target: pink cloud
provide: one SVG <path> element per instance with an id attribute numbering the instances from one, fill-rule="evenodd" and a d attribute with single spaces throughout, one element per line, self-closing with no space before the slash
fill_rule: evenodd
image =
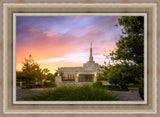
<path id="1" fill-rule="evenodd" d="M 23 42 L 23 44 L 19 43 L 17 45 L 17 51 L 16 49 L 17 55 L 17 65 L 19 69 L 23 60 L 24 62 L 24 58 L 28 57 L 29 54 L 33 55 L 34 59 L 37 61 L 43 61 L 39 63 L 44 67 L 48 65 L 49 68 L 53 69 L 52 65 L 55 68 L 59 66 L 78 66 L 84 62 L 86 62 L 84 60 L 78 63 L 78 59 L 80 58 L 75 55 L 75 57 L 69 59 L 66 57 L 65 59 L 65 55 L 68 55 L 68 53 L 74 53 L 72 52 L 79 54 L 80 52 L 84 52 L 88 53 L 87 58 L 88 60 L 90 42 L 93 42 L 93 52 L 95 57 L 98 61 L 96 62 L 102 63 L 104 60 L 104 54 L 108 53 L 116 47 L 115 43 L 118 39 L 110 37 L 107 37 L 104 35 L 106 31 L 101 31 L 97 28 L 95 24 L 87 26 L 85 28 L 77 30 L 78 33 L 69 33 L 61 34 L 55 31 L 46 30 L 39 28 L 32 28 L 28 30 L 31 36 L 27 37 L 23 37 L 26 42 Z M 50 64 L 45 62 L 42 60 L 53 60 Z M 77 59 L 75 63 L 71 61 L 73 61 L 73 59 Z M 104 24 L 102 22 L 101 26 L 103 27 Z"/>

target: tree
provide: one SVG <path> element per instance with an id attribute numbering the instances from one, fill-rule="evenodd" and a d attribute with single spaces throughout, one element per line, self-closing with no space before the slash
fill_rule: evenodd
<path id="1" fill-rule="evenodd" d="M 33 85 L 40 84 L 42 85 L 43 84 L 43 80 L 45 80 L 48 74 L 49 70 L 47 68 L 41 69 L 39 64 L 35 62 L 34 61 L 32 56 L 30 55 L 29 54 L 29 58 L 25 58 L 24 62 L 22 62 L 23 66 L 22 69 L 21 76 L 23 79 L 23 81 L 25 81 L 27 85 L 30 84 L 35 84 Z M 18 77 L 19 76 L 20 76 L 20 72 L 18 76 L 18 73 L 17 75 L 17 79 Z"/>
<path id="2" fill-rule="evenodd" d="M 100 77 L 106 77 L 111 84 L 120 86 L 121 89 L 126 88 L 129 83 L 139 83 L 134 79 L 139 78 L 143 78 L 144 51 L 144 20 L 142 16 L 124 16 L 118 19 L 118 21 L 120 26 L 123 26 L 122 32 L 123 34 L 120 38 L 120 39 L 116 44 L 117 48 L 109 54 L 110 57 L 114 64 L 101 67 L 100 73 Z"/>
<path id="3" fill-rule="evenodd" d="M 48 72 L 47 79 L 48 80 L 52 82 L 56 81 L 55 80 L 55 74 L 49 73 Z"/>
<path id="4" fill-rule="evenodd" d="M 141 16 L 125 16 L 118 19 L 120 27 L 121 26 L 123 26 L 122 32 L 123 34 L 123 36 L 121 36 L 120 40 L 116 43 L 117 47 L 116 51 L 110 53 L 112 61 L 113 60 L 120 60 L 134 63 L 140 65 L 138 64 L 143 64 L 144 54 L 144 22 L 144 18 Z"/>
<path id="5" fill-rule="evenodd" d="M 45 68 L 41 70 L 42 74 L 41 82 L 42 81 L 42 82 L 46 82 L 48 79 L 48 75 L 50 70 L 47 68 Z M 41 83 L 41 84 L 42 84 L 43 83 Z"/>
<path id="6" fill-rule="evenodd" d="M 109 74 L 110 70 L 109 66 L 102 65 L 102 67 L 101 65 L 99 70 L 100 72 L 98 74 L 98 80 L 108 80 L 108 76 L 107 75 Z"/>
<path id="7" fill-rule="evenodd" d="M 50 70 L 48 68 L 44 68 L 42 71 L 43 74 L 48 75 L 48 74 Z"/>
<path id="8" fill-rule="evenodd" d="M 59 74 L 62 78 L 63 79 L 64 78 L 64 74 L 61 70 Z"/>
<path id="9" fill-rule="evenodd" d="M 118 19 L 120 27 L 121 26 L 123 26 L 122 32 L 123 34 L 124 35 L 120 37 L 122 38 L 116 43 L 117 47 L 116 51 L 111 53 L 110 53 L 112 61 L 113 60 L 118 60 L 122 62 L 128 63 L 132 69 L 131 68 L 130 74 L 131 74 L 135 73 L 137 76 L 139 78 L 144 76 L 143 69 L 144 71 L 144 17 L 142 16 L 125 16 Z"/>
<path id="10" fill-rule="evenodd" d="M 118 64 L 112 65 L 110 64 L 107 66 L 102 67 L 106 69 L 101 70 L 103 71 L 102 74 L 109 82 L 111 84 L 115 86 L 118 86 L 122 89 L 127 89 L 127 84 L 131 83 L 134 79 L 133 80 L 132 74 L 129 74 L 128 70 L 129 72 L 132 68 L 129 66 L 127 65 L 129 64 Z"/>
<path id="11" fill-rule="evenodd" d="M 22 71 L 16 71 L 16 73 L 17 77 L 16 75 L 17 82 L 23 81 L 23 84 L 25 81 L 25 85 L 29 88 L 40 87 L 44 86 L 45 81 L 46 82 L 50 82 L 50 86 L 56 86 L 54 80 L 55 82 L 55 75 L 56 77 L 58 73 L 58 69 L 55 73 L 56 74 L 49 73 L 50 70 L 47 68 L 40 68 L 40 65 L 34 61 L 33 57 L 30 55 L 29 54 L 29 58 L 25 58 L 24 60 L 25 61 L 21 63 L 23 64 Z"/>
<path id="12" fill-rule="evenodd" d="M 22 62 L 23 65 L 22 70 L 24 78 L 26 82 L 26 84 L 32 84 L 38 81 L 38 77 L 39 79 L 41 75 L 41 69 L 40 69 L 38 64 L 34 62 L 34 61 L 31 55 L 30 54 L 28 59 L 25 58 L 24 62 Z"/>

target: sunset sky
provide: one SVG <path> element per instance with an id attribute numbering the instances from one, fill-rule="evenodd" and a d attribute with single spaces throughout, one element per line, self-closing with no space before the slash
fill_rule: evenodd
<path id="1" fill-rule="evenodd" d="M 41 68 L 47 68 L 53 73 L 59 67 L 74 67 L 83 66 L 83 63 L 87 62 L 89 58 L 89 54 L 90 44 L 92 41 L 93 53 L 94 60 L 96 63 L 103 64 L 106 60 L 104 54 L 108 54 L 109 50 L 113 50 L 116 46 L 115 43 L 120 39 L 121 31 L 121 27 L 116 27 L 113 25 L 118 24 L 118 18 L 121 17 L 113 16 L 17 16 L 16 19 L 16 69 L 19 71 L 22 67 L 22 63 L 24 60 L 24 58 L 28 58 L 29 54 L 33 55 L 34 60 L 39 63 Z"/>

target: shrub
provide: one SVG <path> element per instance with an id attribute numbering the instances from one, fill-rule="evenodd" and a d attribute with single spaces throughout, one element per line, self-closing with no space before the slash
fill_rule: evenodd
<path id="1" fill-rule="evenodd" d="M 108 79 L 104 78 L 98 78 L 97 81 L 108 81 Z"/>
<path id="2" fill-rule="evenodd" d="M 36 87 L 37 88 L 41 88 L 43 86 L 41 84 L 37 84 Z"/>
<path id="3" fill-rule="evenodd" d="M 141 78 L 139 79 L 136 78 L 136 82 L 137 80 L 139 84 L 138 83 L 140 97 L 143 99 L 144 99 L 144 78 L 143 77 L 139 77 Z"/>
<path id="4" fill-rule="evenodd" d="M 56 87 L 56 83 L 54 82 L 44 82 L 43 87 Z"/>
<path id="5" fill-rule="evenodd" d="M 35 84 L 26 84 L 26 88 L 35 88 Z"/>
<path id="6" fill-rule="evenodd" d="M 101 88 L 103 86 L 102 83 L 103 82 L 98 81 L 94 83 L 93 84 L 92 86 L 96 88 Z"/>
<path id="7" fill-rule="evenodd" d="M 55 87 L 57 86 L 55 82 L 52 82 L 52 85 L 50 86 Z"/>
<path id="8" fill-rule="evenodd" d="M 91 100 L 98 101 L 106 100 L 110 101 L 114 100 L 118 100 L 118 98 L 117 97 L 113 95 L 109 92 L 103 89 L 94 88 L 94 87 L 88 85 L 78 86 L 74 85 L 70 85 L 68 86 L 64 86 L 58 87 L 54 89 L 45 90 L 45 91 L 38 95 L 33 96 L 25 99 L 26 100 L 36 100 L 43 101 L 41 100 L 46 101 L 56 100 L 67 101 L 87 101 Z"/>
<path id="9" fill-rule="evenodd" d="M 20 82 L 18 82 L 17 81 L 16 86 L 20 86 Z"/>
<path id="10" fill-rule="evenodd" d="M 62 81 L 74 81 L 76 79 L 62 79 Z"/>

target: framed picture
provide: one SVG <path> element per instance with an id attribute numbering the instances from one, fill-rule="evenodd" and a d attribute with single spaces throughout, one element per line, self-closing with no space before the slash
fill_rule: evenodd
<path id="1" fill-rule="evenodd" d="M 96 14 L 88 13 L 83 14 L 75 13 L 68 14 L 63 13 L 55 14 L 53 13 L 49 14 L 35 13 L 31 14 L 23 13 L 15 13 L 13 17 L 14 26 L 16 31 L 14 38 L 15 45 L 14 50 L 16 50 L 14 61 L 13 61 L 16 67 L 13 86 L 13 103 L 18 104 L 37 104 L 41 103 L 44 104 L 48 103 L 59 104 L 108 104 L 114 103 L 125 104 L 147 104 L 147 87 L 146 89 L 147 82 L 146 65 L 147 59 L 143 57 L 139 59 L 135 59 L 130 62 L 115 60 L 115 61 L 109 58 L 104 58 L 108 56 L 111 57 L 110 52 L 114 50 L 116 43 L 120 43 L 120 35 L 124 35 L 119 30 L 123 27 L 118 28 L 114 26 L 118 23 L 119 16 L 125 19 L 130 18 L 135 19 L 140 22 L 142 30 L 142 36 L 138 38 L 145 38 L 136 42 L 126 42 L 135 44 L 140 43 L 136 49 L 142 49 L 141 52 L 135 53 L 137 56 L 144 55 L 147 51 L 147 46 L 143 47 L 147 40 L 145 32 L 147 32 L 147 15 L 138 13 L 134 14 L 123 13 L 115 14 L 106 13 L 104 14 L 100 13 Z M 30 93 L 40 93 L 36 90 L 43 90 L 47 88 L 50 88 L 45 91 L 49 91 L 43 99 L 25 99 L 34 96 Z M 90 86 L 85 85 L 95 85 L 96 88 L 102 90 L 102 87 L 111 92 L 113 98 L 108 97 L 109 92 L 108 91 L 106 96 L 104 92 L 95 93 L 95 89 L 91 94 L 87 92 L 91 91 Z M 54 89 L 60 88 L 65 91 L 62 95 L 52 94 L 57 97 L 46 98 L 51 89 L 56 90 Z M 144 74 L 144 82 L 142 87 L 145 89 L 143 93 L 139 93 L 138 87 L 139 83 L 136 79 L 140 80 L 141 75 L 138 74 Z M 38 58 L 44 51 L 45 55 L 44 59 L 33 61 L 34 51 Z M 52 28 L 50 31 L 45 29 L 41 26 Z M 107 33 L 111 27 L 113 28 L 113 32 Z M 137 64 L 142 64 L 144 61 L 144 68 Z M 127 77 L 123 76 L 119 76 L 124 72 Z M 28 28 L 25 27 L 26 24 L 32 26 Z M 38 55 L 37 49 L 42 49 Z M 79 89 L 78 85 L 84 85 L 80 87 L 85 89 Z M 36 23 L 35 28 L 32 27 L 35 21 Z M 66 93 L 72 97 L 65 97 Z M 49 56 L 53 58 L 47 58 L 47 51 Z M 117 74 L 117 69 L 122 70 Z M 124 71 L 130 68 L 130 71 L 126 72 Z M 75 88 L 75 94 L 73 94 L 73 89 Z M 106 23 L 112 24 L 109 27 Z M 63 29 L 68 31 L 63 33 Z M 137 61 L 142 61 L 139 63 L 135 64 Z M 102 97 L 97 97 L 97 95 L 102 95 Z M 40 25 L 40 29 L 36 27 Z M 53 54 L 50 53 L 51 48 Z M 115 75 L 118 76 L 114 80 Z M 70 87 L 71 89 L 65 90 Z M 108 37 L 110 33 L 111 37 Z M 40 37 L 44 37 L 41 40 Z M 83 45 L 79 45 L 80 42 Z M 69 50 L 66 52 L 63 50 Z M 132 55 L 131 57 L 128 59 L 132 59 Z M 94 62 L 97 60 L 98 63 Z M 20 62 L 24 60 L 24 62 Z"/>
<path id="2" fill-rule="evenodd" d="M 1 100 L 3 103 L 3 115 L 8 114 L 35 114 L 41 116 L 45 114 L 49 116 L 48 114 L 79 114 L 151 114 L 158 115 L 157 108 L 158 103 L 157 86 L 157 50 L 158 46 L 157 39 L 157 33 L 158 27 L 157 17 L 158 2 L 150 3 L 99 3 L 95 2 L 91 3 L 70 3 L 60 3 L 52 2 L 38 3 L 38 1 L 34 3 L 29 2 L 19 3 L 7 3 L 3 2 L 3 73 L 3 97 Z"/>

